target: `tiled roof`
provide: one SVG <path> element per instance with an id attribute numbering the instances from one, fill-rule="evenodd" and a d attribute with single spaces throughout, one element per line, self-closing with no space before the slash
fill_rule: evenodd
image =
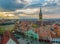
<path id="1" fill-rule="evenodd" d="M 16 38 L 8 31 L 7 31 L 3 34 L 1 44 L 6 44 L 10 38 L 16 42 L 18 44 L 19 44 Z"/>

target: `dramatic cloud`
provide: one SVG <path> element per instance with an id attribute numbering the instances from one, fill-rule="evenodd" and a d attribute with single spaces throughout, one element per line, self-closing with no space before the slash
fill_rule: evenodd
<path id="1" fill-rule="evenodd" d="M 42 7 L 40 6 L 45 7 L 49 7 L 53 6 L 54 7 L 59 5 L 60 7 L 60 0 L 33 0 L 29 6 L 27 7 Z"/>
<path id="2" fill-rule="evenodd" d="M 13 16 L 14 15 L 14 16 L 19 16 L 20 18 L 24 18 L 27 17 L 27 18 L 34 18 L 34 15 L 35 15 L 35 18 L 38 18 L 38 15 L 39 15 L 39 9 L 41 7 L 42 8 L 42 13 L 43 13 L 45 19 L 47 17 L 47 18 L 52 18 L 52 16 L 54 16 L 55 15 L 56 17 L 55 18 L 59 18 L 59 15 L 60 15 L 60 0 L 0 0 L 0 11 L 2 11 L 2 12 L 6 12 L 6 14 L 4 14 L 6 16 L 6 14 L 8 14 L 8 16 Z M 51 16 L 51 15 L 53 15 Z M 58 15 L 58 16 L 57 15 Z M 21 16 L 21 17 L 20 16 Z M 29 17 L 30 16 L 30 17 Z M 37 16 L 37 17 L 36 16 Z M 48 16 L 48 17 L 47 16 Z"/>
<path id="3" fill-rule="evenodd" d="M 50 15 L 54 14 L 52 15 L 59 15 L 60 13 L 60 7 L 53 7 L 47 8 L 48 7 L 42 9 L 44 14 Z"/>
<path id="4" fill-rule="evenodd" d="M 14 10 L 26 7 L 35 7 L 46 6 L 50 6 L 48 7 L 53 6 L 60 6 L 60 0 L 0 0 L 0 8 L 2 8 L 8 10 Z"/>
<path id="5" fill-rule="evenodd" d="M 25 3 L 22 2 L 22 0 L 20 4 L 17 0 L 0 0 L 0 8 L 1 8 L 9 10 L 14 10 L 22 8 L 25 6 Z"/>

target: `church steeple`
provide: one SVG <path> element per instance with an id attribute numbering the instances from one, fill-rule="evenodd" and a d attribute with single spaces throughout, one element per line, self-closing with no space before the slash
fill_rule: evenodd
<path id="1" fill-rule="evenodd" d="M 40 7 L 39 18 L 39 20 L 42 20 L 42 12 Z"/>
<path id="2" fill-rule="evenodd" d="M 43 15 L 40 7 L 39 18 L 39 20 L 41 24 L 42 27 L 43 25 L 43 18 L 42 14 Z"/>

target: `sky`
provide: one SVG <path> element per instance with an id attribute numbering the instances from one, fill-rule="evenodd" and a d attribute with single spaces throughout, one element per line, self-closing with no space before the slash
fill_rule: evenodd
<path id="1" fill-rule="evenodd" d="M 38 18 L 40 7 L 42 9 L 43 17 L 44 19 L 53 18 L 60 18 L 60 0 L 0 0 L 0 17 L 2 18 L 25 18 L 23 19 L 28 18 L 26 19 L 30 18 L 28 19 L 33 18 L 34 18 L 38 19 L 39 17 Z M 10 17 L 8 17 L 8 16 L 9 16 Z"/>

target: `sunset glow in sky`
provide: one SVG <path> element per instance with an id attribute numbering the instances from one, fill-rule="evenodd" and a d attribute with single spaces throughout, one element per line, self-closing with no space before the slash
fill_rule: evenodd
<path id="1" fill-rule="evenodd" d="M 29 17 L 32 18 L 37 18 L 38 20 L 39 16 L 38 18 L 40 7 L 42 8 L 43 18 L 46 19 L 50 18 L 48 19 L 53 18 L 60 18 L 60 0 L 0 0 L 0 16 L 2 19 L 2 16 L 5 16 L 7 18 L 6 16 L 14 17 L 13 18 L 17 16 L 17 18 L 23 18 L 21 17 L 26 18 L 24 17 L 29 18 Z M 1 13 L 2 13 L 2 14 L 1 15 Z M 3 14 L 3 13 L 4 13 L 5 14 Z"/>

